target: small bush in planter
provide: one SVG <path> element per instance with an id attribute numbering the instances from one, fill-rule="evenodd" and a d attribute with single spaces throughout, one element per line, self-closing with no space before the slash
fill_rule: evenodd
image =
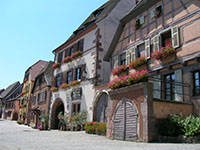
<path id="1" fill-rule="evenodd" d="M 52 66 L 54 69 L 59 68 L 61 64 L 58 62 L 56 64 L 55 62 Z"/>
<path id="2" fill-rule="evenodd" d="M 119 66 L 113 69 L 112 72 L 113 75 L 118 75 L 122 73 L 127 72 L 128 68 L 128 66 L 126 65 L 122 65 L 120 66 Z"/>
<path id="3" fill-rule="evenodd" d="M 130 63 L 129 65 L 129 69 L 130 68 L 136 69 L 143 65 L 146 65 L 147 63 L 147 58 L 145 57 L 142 57 L 138 58 Z"/>
<path id="4" fill-rule="evenodd" d="M 85 123 L 86 125 L 87 117 L 87 111 L 85 110 L 80 111 L 82 112 L 77 113 L 73 113 L 72 115 L 71 122 L 76 126 L 76 130 L 79 130 L 77 131 L 82 130 L 84 129 L 84 127 Z"/>
<path id="5" fill-rule="evenodd" d="M 51 92 L 55 92 L 59 90 L 58 89 L 57 87 L 51 87 L 50 90 Z"/>

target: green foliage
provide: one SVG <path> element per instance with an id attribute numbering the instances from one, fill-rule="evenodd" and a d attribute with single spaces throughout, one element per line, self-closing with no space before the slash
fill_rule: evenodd
<path id="1" fill-rule="evenodd" d="M 161 135 L 166 136 L 176 136 L 180 135 L 191 136 L 199 135 L 200 133 L 200 117 L 197 117 L 190 115 L 185 118 L 180 117 L 182 116 L 172 114 L 167 117 L 168 118 L 162 119 L 161 119 L 157 122 L 156 126 L 158 129 L 158 131 Z"/>
<path id="2" fill-rule="evenodd" d="M 76 125 L 77 126 L 82 126 L 86 124 L 87 118 L 87 111 L 85 110 L 80 111 L 82 112 L 77 113 L 73 113 L 72 116 L 73 116 L 72 119 L 72 123 Z"/>
<path id="3" fill-rule="evenodd" d="M 106 124 L 105 123 L 97 122 L 88 122 L 85 124 L 85 128 L 86 132 L 92 134 L 90 133 L 95 134 L 101 134 L 105 135 L 106 133 Z"/>
<path id="4" fill-rule="evenodd" d="M 178 123 L 181 119 L 181 116 L 177 115 L 169 115 L 168 117 L 164 119 L 160 119 L 157 123 L 156 126 L 158 129 L 158 131 L 161 135 L 166 136 L 176 136 L 180 135 L 182 131 Z"/>
<path id="5" fill-rule="evenodd" d="M 39 118 L 41 119 L 42 125 L 42 129 L 47 130 L 48 129 L 49 115 L 50 114 L 46 114 L 44 113 L 42 114 L 41 114 Z"/>
<path id="6" fill-rule="evenodd" d="M 200 133 L 200 117 L 195 117 L 191 115 L 189 115 L 189 116 L 179 122 L 179 124 L 183 127 L 182 131 L 183 130 L 185 136 L 192 136 L 199 135 Z"/>

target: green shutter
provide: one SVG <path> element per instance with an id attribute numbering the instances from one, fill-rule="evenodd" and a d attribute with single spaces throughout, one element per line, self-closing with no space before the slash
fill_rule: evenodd
<path id="1" fill-rule="evenodd" d="M 136 47 L 132 47 L 130 50 L 131 54 L 131 61 L 134 61 L 136 59 L 135 50 L 136 52 Z"/>
<path id="2" fill-rule="evenodd" d="M 156 35 L 153 40 L 153 51 L 158 50 L 160 49 L 159 42 L 159 35 Z"/>
<path id="3" fill-rule="evenodd" d="M 179 33 L 178 26 L 175 26 L 171 28 L 172 44 L 173 48 L 175 48 L 179 47 Z"/>
<path id="4" fill-rule="evenodd" d="M 176 71 L 175 72 L 175 101 L 183 101 L 183 95 L 182 80 L 182 70 L 180 69 Z"/>
<path id="5" fill-rule="evenodd" d="M 116 57 L 113 57 L 113 68 L 116 68 L 118 65 L 118 56 L 114 56 Z"/>
<path id="6" fill-rule="evenodd" d="M 145 40 L 145 54 L 147 58 L 150 58 L 150 39 L 146 39 L 148 40 Z"/>
<path id="7" fill-rule="evenodd" d="M 131 62 L 130 58 L 131 60 L 130 55 L 130 49 L 126 50 L 126 65 L 130 64 L 130 60 Z"/>

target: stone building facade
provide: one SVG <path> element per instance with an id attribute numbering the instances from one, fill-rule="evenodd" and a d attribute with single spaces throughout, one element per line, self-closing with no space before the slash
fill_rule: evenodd
<path id="1" fill-rule="evenodd" d="M 133 68 L 130 67 L 128 72 L 125 74 L 111 75 L 110 80 L 114 79 L 135 73 L 136 71 L 147 70 L 150 75 L 148 82 L 144 82 L 134 85 L 109 91 L 108 113 L 107 136 L 111 138 L 118 139 L 135 141 L 136 140 L 146 142 L 150 141 L 156 138 L 156 131 L 154 127 L 154 124 L 157 119 L 164 118 L 171 114 L 181 114 L 184 116 L 191 114 L 200 115 L 200 97 L 199 99 L 200 90 L 199 86 L 200 82 L 199 78 L 200 70 L 200 34 L 199 30 L 200 22 L 200 4 L 198 0 L 178 0 L 174 1 L 168 0 L 141 0 L 133 10 L 122 19 L 114 37 L 110 47 L 104 59 L 111 62 L 111 70 L 121 65 L 128 65 L 137 59 L 146 58 L 147 62 L 145 65 Z M 164 55 L 160 55 L 155 59 L 155 54 L 160 52 L 161 49 L 173 48 L 173 53 L 167 57 L 168 54 Z"/>
<path id="2" fill-rule="evenodd" d="M 55 62 L 54 66 L 55 68 L 53 75 L 53 85 L 54 91 L 52 95 L 52 102 L 50 108 L 51 128 L 58 128 L 58 121 L 57 116 L 59 112 L 75 113 L 85 109 L 88 113 L 88 121 L 93 121 L 93 107 L 95 102 L 96 92 L 96 86 L 107 83 L 109 80 L 109 74 L 110 66 L 108 62 L 103 61 L 103 58 L 110 44 L 112 37 L 113 37 L 119 23 L 119 21 L 131 8 L 135 6 L 135 0 L 110 0 L 92 13 L 81 25 L 77 30 L 73 32 L 72 36 L 64 43 L 53 51 L 55 55 Z"/>
<path id="3" fill-rule="evenodd" d="M 51 94 L 50 90 L 52 82 L 52 78 L 53 70 L 52 66 L 53 62 L 50 61 L 46 66 L 39 74 L 35 79 L 34 84 L 32 89 L 31 100 L 30 119 L 30 126 L 36 128 L 40 126 L 42 126 L 42 119 L 46 119 L 49 120 L 45 117 L 48 117 L 49 113 L 51 98 Z"/>

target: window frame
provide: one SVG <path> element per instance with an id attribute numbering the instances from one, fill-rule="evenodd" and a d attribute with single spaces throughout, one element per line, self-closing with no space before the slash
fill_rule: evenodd
<path id="1" fill-rule="evenodd" d="M 66 83 L 69 84 L 72 80 L 73 82 L 72 71 L 72 70 L 71 70 L 67 72 L 66 79 Z M 69 75 L 70 72 L 71 74 L 70 81 L 68 81 Z"/>
<path id="2" fill-rule="evenodd" d="M 123 53 L 119 55 L 120 63 L 120 65 L 126 65 L 126 52 L 123 52 Z M 124 59 L 122 59 L 122 56 L 124 56 Z"/>
<path id="3" fill-rule="evenodd" d="M 71 112 L 74 113 L 79 113 L 81 110 L 81 102 L 74 102 L 76 103 L 72 103 L 72 106 L 71 109 L 72 107 Z M 78 105 L 79 107 L 79 112 L 78 109 Z M 74 107 L 75 105 L 75 109 L 74 111 Z"/>
<path id="4" fill-rule="evenodd" d="M 171 74 L 164 75 L 164 98 L 167 100 L 171 101 L 175 101 L 175 73 L 169 73 Z M 167 96 L 166 92 L 167 94 L 167 89 L 170 89 L 170 94 L 168 94 L 169 97 L 170 95 L 170 99 L 167 99 Z M 166 88 L 166 84 L 169 83 L 170 83 L 170 88 Z M 170 76 L 170 81 L 167 81 L 166 78 L 168 76 Z M 172 76 L 174 76 L 174 80 L 172 80 Z"/>
<path id="5" fill-rule="evenodd" d="M 193 96 L 200 96 L 200 70 L 196 70 L 198 71 L 194 71 L 193 74 Z M 196 93 L 196 87 L 199 87 L 199 93 Z M 195 73 L 198 73 L 198 79 L 195 78 Z M 198 80 L 198 82 L 199 86 L 196 86 L 196 80 Z"/>

